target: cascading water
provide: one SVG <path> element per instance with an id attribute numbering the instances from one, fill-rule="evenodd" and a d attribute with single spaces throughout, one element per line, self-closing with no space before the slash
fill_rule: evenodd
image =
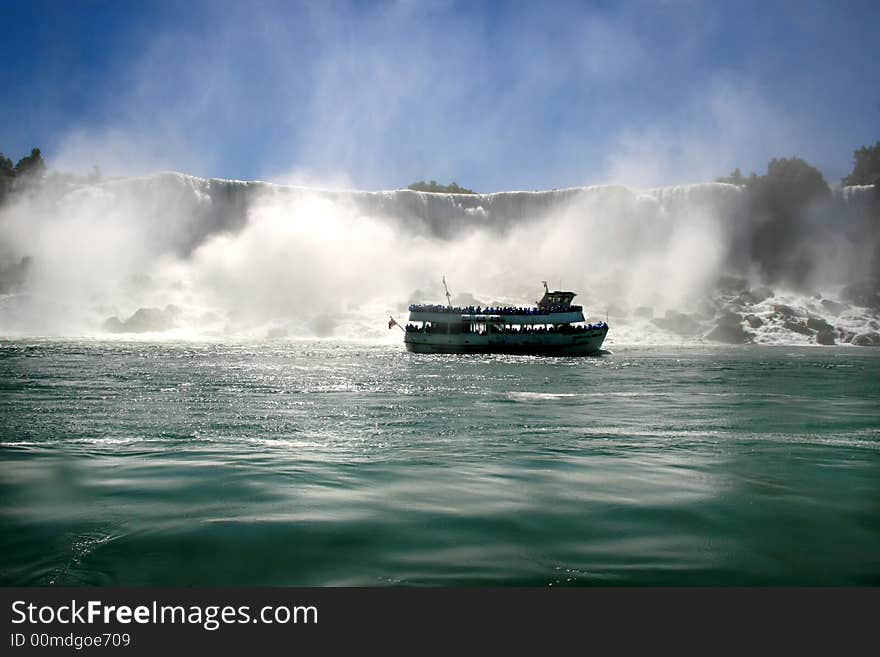
<path id="1" fill-rule="evenodd" d="M 0 256 L 6 264 L 0 329 L 4 334 L 99 335 L 144 331 L 175 336 L 327 336 L 390 339 L 385 326 L 388 312 L 402 314 L 410 301 L 442 302 L 441 274 L 445 274 L 459 303 L 528 303 L 541 294 L 540 280 L 576 291 L 591 318 L 610 316 L 614 326 L 608 341 L 668 341 L 695 340 L 804 342 L 845 341 L 880 328 L 870 298 L 841 296 L 840 287 L 871 277 L 878 239 L 874 187 L 845 188 L 804 220 L 797 239 L 780 242 L 808 252 L 809 283 L 796 292 L 774 285 L 767 290 L 752 257 L 748 191 L 730 184 L 710 183 L 637 191 L 619 186 L 472 195 L 431 194 L 404 190 L 380 192 L 321 190 L 251 182 L 209 180 L 165 172 L 146 178 L 77 184 L 49 180 L 0 207 Z"/>

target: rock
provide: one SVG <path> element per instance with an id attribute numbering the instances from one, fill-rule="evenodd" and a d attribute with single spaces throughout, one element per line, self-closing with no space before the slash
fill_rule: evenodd
<path id="1" fill-rule="evenodd" d="M 128 332 L 140 332 L 163 331 L 172 327 L 173 323 L 173 317 L 162 310 L 157 308 L 140 308 L 127 320 L 124 323 L 124 330 Z"/>
<path id="2" fill-rule="evenodd" d="M 788 330 L 794 332 L 806 335 L 812 335 L 812 331 L 808 328 L 805 322 L 791 320 L 789 319 L 783 322 L 783 326 Z"/>
<path id="3" fill-rule="evenodd" d="M 745 344 L 751 342 L 754 338 L 754 334 L 743 329 L 741 325 L 733 325 L 719 324 L 704 337 L 708 340 L 730 344 Z"/>
<path id="4" fill-rule="evenodd" d="M 739 298 L 750 305 L 758 304 L 775 295 L 770 288 L 763 286 L 741 293 Z"/>
<path id="5" fill-rule="evenodd" d="M 635 317 L 645 318 L 649 319 L 653 318 L 653 310 L 651 307 L 641 306 L 632 311 Z"/>
<path id="6" fill-rule="evenodd" d="M 751 342 L 754 337 L 752 333 L 744 330 L 742 326 L 742 318 L 738 315 L 730 313 L 720 318 L 715 328 L 704 337 L 708 340 L 730 344 L 742 344 Z"/>
<path id="7" fill-rule="evenodd" d="M 843 343 L 850 343 L 856 334 L 854 332 L 844 329 L 840 328 L 836 328 L 837 339 Z"/>
<path id="8" fill-rule="evenodd" d="M 684 336 L 690 336 L 697 335 L 700 331 L 700 324 L 690 316 L 673 311 L 667 311 L 665 318 L 656 318 L 652 320 L 655 325 L 665 330 Z"/>
<path id="9" fill-rule="evenodd" d="M 807 328 L 818 331 L 826 331 L 830 332 L 833 331 L 833 327 L 829 324 L 824 319 L 817 317 L 809 317 L 806 322 Z"/>
<path id="10" fill-rule="evenodd" d="M 764 323 L 762 319 L 756 315 L 752 314 L 748 314 L 750 315 L 746 315 L 745 319 L 748 323 L 750 327 L 755 329 L 760 327 L 764 325 Z"/>
<path id="11" fill-rule="evenodd" d="M 758 303 L 762 302 L 776 295 L 771 288 L 764 286 L 760 286 L 762 287 L 755 288 L 750 291 L 751 295 L 756 298 L 759 299 Z"/>
<path id="12" fill-rule="evenodd" d="M 124 332 L 124 326 L 122 322 L 115 316 L 109 318 L 103 323 L 103 327 L 105 331 L 115 333 Z"/>
<path id="13" fill-rule="evenodd" d="M 833 329 L 831 328 L 825 330 L 819 330 L 816 335 L 816 343 L 823 345 L 835 345 L 835 334 Z"/>
<path id="14" fill-rule="evenodd" d="M 175 320 L 181 312 L 176 306 L 170 305 L 164 309 L 154 308 L 141 308 L 125 321 L 121 321 L 116 317 L 108 318 L 104 323 L 104 329 L 109 332 L 120 333 L 160 332 L 173 328 Z"/>
<path id="15" fill-rule="evenodd" d="M 789 306 L 781 304 L 773 305 L 773 311 L 778 315 L 784 318 L 792 318 L 797 316 L 799 314 L 794 309 Z"/>
<path id="16" fill-rule="evenodd" d="M 880 346 L 880 333 L 873 331 L 859 334 L 852 338 L 851 344 L 859 346 Z"/>
<path id="17" fill-rule="evenodd" d="M 706 298 L 698 300 L 696 310 L 699 315 L 708 319 L 715 317 L 719 306 L 713 299 Z"/>
<path id="18" fill-rule="evenodd" d="M 753 304 L 753 301 L 748 297 L 748 293 L 746 292 L 731 300 L 724 306 L 724 310 L 728 312 L 742 312 Z"/>
<path id="19" fill-rule="evenodd" d="M 845 310 L 846 306 L 842 304 L 829 299 L 823 299 L 821 303 L 824 308 L 829 312 L 837 316 L 838 316 Z"/>

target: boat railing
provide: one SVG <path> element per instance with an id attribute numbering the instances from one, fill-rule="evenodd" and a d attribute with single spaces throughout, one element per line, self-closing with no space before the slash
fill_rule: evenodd
<path id="1" fill-rule="evenodd" d="M 601 321 L 595 324 L 575 325 L 569 324 L 545 327 L 544 326 L 538 327 L 525 326 L 519 327 L 505 326 L 500 329 L 502 333 L 509 334 L 519 334 L 523 335 L 556 333 L 557 334 L 574 334 L 585 333 L 596 330 L 607 330 L 608 326 L 606 322 Z M 407 324 L 404 330 L 408 333 L 435 333 L 444 334 L 445 331 L 434 326 L 428 325 L 422 326 L 418 326 L 411 324 Z M 473 332 L 483 335 L 486 331 L 475 331 L 467 330 L 462 333 L 469 333 Z"/>
<path id="2" fill-rule="evenodd" d="M 483 308 L 479 306 L 475 307 L 454 307 L 430 304 L 413 304 L 408 307 L 410 312 L 444 313 L 477 316 L 495 316 L 524 315 L 529 316 L 548 315 L 556 313 L 583 312 L 583 307 L 578 305 L 560 305 L 543 308 L 531 307 L 491 307 Z"/>

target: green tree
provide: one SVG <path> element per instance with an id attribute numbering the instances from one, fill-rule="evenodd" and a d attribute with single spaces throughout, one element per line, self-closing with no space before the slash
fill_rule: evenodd
<path id="1" fill-rule="evenodd" d="M 30 155 L 19 160 L 15 167 L 15 172 L 16 176 L 21 176 L 25 175 L 34 176 L 42 176 L 46 172 L 46 167 L 41 155 L 40 149 L 33 148 Z"/>
<path id="2" fill-rule="evenodd" d="M 716 182 L 738 185 L 739 186 L 746 186 L 750 180 L 744 177 L 739 168 L 736 168 L 729 176 L 716 178 Z M 756 174 L 752 174 L 753 178 Z"/>
<path id="3" fill-rule="evenodd" d="M 0 151 L 0 177 L 8 178 L 12 178 L 15 174 L 13 165 L 12 160 L 8 158 Z"/>
<path id="4" fill-rule="evenodd" d="M 410 184 L 407 188 L 411 190 L 417 191 L 439 193 L 466 194 L 475 194 L 474 191 L 460 186 L 454 181 L 448 185 L 442 185 L 433 180 L 428 182 L 420 181 Z"/>
<path id="5" fill-rule="evenodd" d="M 1 151 L 0 154 L 0 202 L 3 202 L 11 189 L 15 175 L 15 171 L 11 160 L 5 156 Z"/>
<path id="6" fill-rule="evenodd" d="M 768 165 L 767 173 L 760 182 L 767 199 L 776 210 L 787 212 L 798 211 L 819 198 L 826 198 L 831 195 L 831 191 L 821 172 L 802 159 L 796 158 L 773 158 Z"/>
<path id="7" fill-rule="evenodd" d="M 809 273 L 810 262 L 803 248 L 803 242 L 809 233 L 803 229 L 810 208 L 818 207 L 831 196 L 831 191 L 821 172 L 802 159 L 796 158 L 772 158 L 764 176 L 754 176 L 749 179 L 752 231 L 752 254 L 768 281 L 782 281 L 797 285 L 805 282 Z"/>
<path id="8" fill-rule="evenodd" d="M 854 151 L 853 158 L 853 171 L 847 176 L 842 179 L 843 186 L 860 185 L 867 185 L 871 184 L 880 185 L 880 140 L 873 146 L 864 146 Z"/>

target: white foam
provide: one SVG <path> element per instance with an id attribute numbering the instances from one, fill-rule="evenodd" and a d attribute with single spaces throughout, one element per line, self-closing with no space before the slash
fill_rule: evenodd
<path id="1" fill-rule="evenodd" d="M 174 330 L 121 336 L 127 340 L 344 338 L 399 344 L 399 330 L 387 330 L 388 315 L 405 324 L 408 302 L 444 302 L 440 276 L 445 274 L 454 295 L 469 295 L 486 303 L 529 304 L 542 294 L 540 281 L 575 290 L 591 322 L 611 314 L 607 347 L 625 344 L 699 344 L 715 324 L 712 315 L 700 320 L 699 330 L 684 336 L 613 310 L 649 306 L 659 318 L 667 310 L 693 312 L 711 294 L 718 273 L 748 240 L 744 191 L 736 186 L 712 183 L 641 190 L 612 185 L 537 192 L 504 192 L 482 195 L 433 194 L 409 191 L 369 192 L 281 186 L 258 182 L 206 180 L 175 173 L 67 187 L 43 196 L 31 195 L 0 209 L 0 233 L 11 255 L 34 255 L 26 291 L 0 298 L 0 333 L 7 335 L 106 336 L 102 323 L 112 315 L 124 320 L 140 308 L 163 308 L 172 303 L 180 309 Z M 748 309 L 766 321 L 754 339 L 764 344 L 806 344 L 811 338 L 790 332 L 772 318 L 773 303 L 787 303 L 853 333 L 869 330 L 876 316 L 855 308 L 835 319 L 813 301 L 781 295 Z M 850 206 L 864 202 L 862 191 L 849 189 L 840 196 Z"/>

